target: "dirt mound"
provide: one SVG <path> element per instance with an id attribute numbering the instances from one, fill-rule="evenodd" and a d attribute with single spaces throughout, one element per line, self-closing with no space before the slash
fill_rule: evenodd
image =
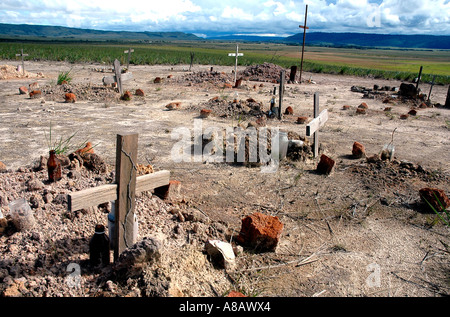
<path id="1" fill-rule="evenodd" d="M 65 93 L 73 93 L 76 97 L 76 101 L 90 101 L 99 102 L 106 101 L 119 100 L 120 96 L 118 92 L 114 88 L 110 87 L 98 86 L 92 86 L 89 84 L 84 84 L 79 83 L 75 84 L 51 85 L 44 86 L 41 90 L 43 98 L 50 101 L 55 101 L 64 100 Z"/>
<path id="2" fill-rule="evenodd" d="M 40 72 L 35 74 L 34 73 L 18 71 L 17 67 L 16 67 L 9 65 L 0 65 L 0 80 L 10 79 L 23 78 L 44 78 L 44 74 Z"/>
<path id="3" fill-rule="evenodd" d="M 217 85 L 220 84 L 225 84 L 225 83 L 229 84 L 233 82 L 234 78 L 230 75 L 223 72 L 213 71 L 200 71 L 198 72 L 194 72 L 183 76 L 180 82 L 186 82 L 195 84 L 208 83 Z"/>
<path id="4" fill-rule="evenodd" d="M 279 82 L 280 76 L 280 72 L 285 69 L 280 66 L 270 63 L 262 63 L 264 64 L 252 65 L 246 68 L 242 73 L 248 80 L 253 81 L 272 82 L 274 83 Z M 286 75 L 286 80 L 290 78 L 287 73 Z"/>
<path id="5" fill-rule="evenodd" d="M 254 98 L 249 98 L 245 100 L 234 99 L 232 100 L 228 100 L 224 98 L 214 97 L 206 102 L 196 106 L 192 106 L 190 110 L 211 109 L 213 115 L 224 118 L 229 118 L 233 117 L 243 119 L 248 119 L 252 117 L 257 118 L 265 117 L 268 110 L 268 106 L 264 108 L 264 104 L 253 99 Z"/>

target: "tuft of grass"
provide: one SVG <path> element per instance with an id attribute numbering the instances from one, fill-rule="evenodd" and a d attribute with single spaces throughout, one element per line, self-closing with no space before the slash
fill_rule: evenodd
<path id="1" fill-rule="evenodd" d="M 72 69 L 71 69 L 68 71 L 59 73 L 57 81 L 57 85 L 62 85 L 64 83 L 70 84 L 70 83 L 72 80 L 73 79 L 70 73 L 71 73 Z"/>
<path id="2" fill-rule="evenodd" d="M 61 154 L 67 154 L 70 150 L 74 148 L 74 147 L 71 142 L 77 132 L 75 132 L 69 136 L 65 138 L 61 136 L 54 141 L 52 139 L 52 126 L 50 122 L 49 132 L 49 136 L 48 139 L 44 129 L 44 134 L 46 139 L 49 151 L 54 150 L 56 155 Z"/>
<path id="3" fill-rule="evenodd" d="M 423 197 L 424 199 L 430 207 L 444 224 L 448 227 L 450 227 L 450 211 L 446 210 L 446 209 L 442 204 L 435 193 L 433 193 L 438 203 L 441 207 L 443 212 L 446 217 L 446 220 L 440 213 L 425 197 Z"/>

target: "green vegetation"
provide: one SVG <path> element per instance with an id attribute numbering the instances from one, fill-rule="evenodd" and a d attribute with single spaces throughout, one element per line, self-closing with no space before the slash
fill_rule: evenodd
<path id="1" fill-rule="evenodd" d="M 70 83 L 72 80 L 72 76 L 70 74 L 71 70 L 68 71 L 59 73 L 57 81 L 57 84 L 60 85 L 64 83 L 70 84 Z"/>
<path id="2" fill-rule="evenodd" d="M 422 82 L 431 82 L 435 74 L 435 84 L 450 84 L 450 51 L 442 50 L 363 50 L 343 48 L 306 47 L 303 70 L 309 72 L 338 74 L 410 81 L 417 77 L 420 66 L 423 66 Z M 165 64 L 170 65 L 183 64 L 190 65 L 191 52 L 195 54 L 194 64 L 233 66 L 235 60 L 226 54 L 235 50 L 235 43 L 214 41 L 175 41 L 147 44 L 133 44 L 134 51 L 129 64 L 143 65 Z M 72 63 L 102 63 L 111 65 L 116 58 L 124 65 L 126 57 L 123 51 L 130 47 L 130 43 L 118 44 L 104 43 L 68 43 L 38 42 L 16 43 L 0 42 L 0 59 L 17 60 L 15 54 L 22 48 L 29 55 L 28 59 L 35 60 L 41 60 L 64 61 Z M 245 55 L 239 58 L 239 64 L 244 66 L 269 62 L 288 68 L 294 65 L 300 66 L 300 50 L 298 46 L 270 43 L 240 43 L 240 50 Z"/>

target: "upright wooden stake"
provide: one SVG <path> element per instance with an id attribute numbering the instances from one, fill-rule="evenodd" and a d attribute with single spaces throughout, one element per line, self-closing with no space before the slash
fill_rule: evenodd
<path id="1" fill-rule="evenodd" d="M 304 29 L 303 37 L 302 52 L 301 61 L 300 72 L 299 83 L 301 83 L 303 66 L 303 61 L 305 44 L 306 30 L 309 29 L 306 25 L 307 23 L 307 19 L 308 5 L 306 5 L 305 16 L 305 21 L 303 26 L 300 25 L 299 27 Z"/>
<path id="2" fill-rule="evenodd" d="M 421 78 L 423 66 L 420 66 L 419 74 L 417 80 L 416 89 L 418 92 L 419 85 Z"/>
<path id="3" fill-rule="evenodd" d="M 117 134 L 116 161 L 116 172 L 117 198 L 115 202 L 115 233 L 116 241 L 114 253 L 114 259 L 116 260 L 122 251 L 131 246 L 135 243 L 134 238 L 134 214 L 135 200 L 136 178 L 137 169 L 136 162 L 137 162 L 138 134 Z"/>
<path id="4" fill-rule="evenodd" d="M 282 105 L 284 92 L 285 78 L 285 70 L 282 70 L 280 73 L 280 79 L 279 98 L 279 104 L 278 115 L 278 119 L 280 119 L 281 121 L 282 113 Z"/>
<path id="5" fill-rule="evenodd" d="M 243 56 L 244 55 L 243 53 L 239 53 L 238 46 L 237 44 L 236 47 L 236 52 L 234 53 L 229 53 L 228 56 L 235 56 L 235 68 L 234 72 L 235 74 L 234 82 L 236 85 L 237 75 L 237 70 L 238 58 L 239 56 Z"/>
<path id="6" fill-rule="evenodd" d="M 319 113 L 319 94 L 317 91 L 314 95 L 314 118 L 318 117 Z M 318 131 L 314 132 L 314 157 L 317 157 L 318 155 L 319 140 L 318 137 Z"/>
<path id="7" fill-rule="evenodd" d="M 447 92 L 447 95 L 445 105 L 445 107 L 450 108 L 450 84 Z"/>
<path id="8" fill-rule="evenodd" d="M 134 49 L 129 48 L 129 49 L 124 51 L 125 54 L 128 54 L 127 63 L 127 70 L 129 70 L 129 66 L 131 57 L 131 53 L 134 52 Z"/>
<path id="9" fill-rule="evenodd" d="M 436 76 L 437 75 L 434 75 L 432 81 L 429 92 L 427 100 L 428 103 L 430 101 L 431 91 L 432 93 L 432 88 L 433 88 Z"/>

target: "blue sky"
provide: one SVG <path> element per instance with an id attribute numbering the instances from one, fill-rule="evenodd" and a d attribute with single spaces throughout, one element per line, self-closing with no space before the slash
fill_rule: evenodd
<path id="1" fill-rule="evenodd" d="M 161 0 L 157 1 L 113 0 L 103 1 L 93 0 L 2 0 L 0 4 L 0 23 L 52 25 L 108 30 L 147 31 L 153 32 L 176 31 L 188 32 L 203 36 L 210 36 L 214 34 L 252 34 L 286 36 L 301 32 L 299 25 L 304 23 L 305 4 L 308 4 L 308 20 L 309 32 L 355 32 L 397 34 L 421 34 L 450 35 L 450 0 L 335 0 L 331 1 L 321 0 L 314 1 L 266 0 Z"/>

